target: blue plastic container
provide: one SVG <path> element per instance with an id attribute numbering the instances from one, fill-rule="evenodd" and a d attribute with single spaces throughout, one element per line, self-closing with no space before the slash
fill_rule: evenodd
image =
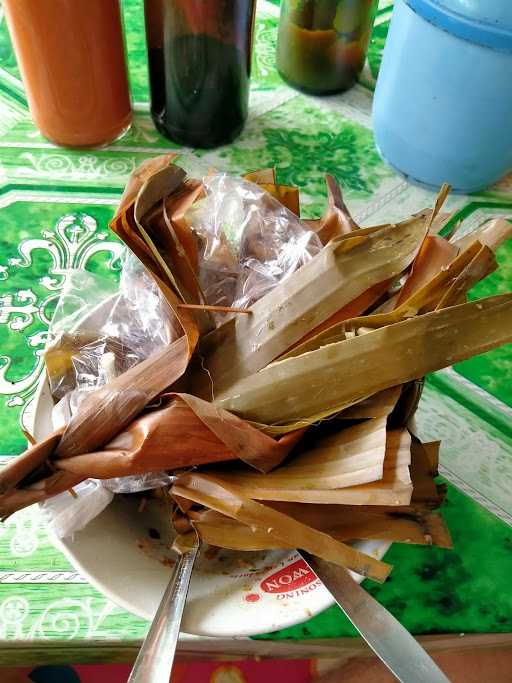
<path id="1" fill-rule="evenodd" d="M 469 193 L 487 187 L 512 169 L 512 0 L 396 0 L 374 98 L 373 117 L 376 143 L 383 158 L 398 171 L 412 181 L 436 188 L 446 181 L 457 191 Z"/>

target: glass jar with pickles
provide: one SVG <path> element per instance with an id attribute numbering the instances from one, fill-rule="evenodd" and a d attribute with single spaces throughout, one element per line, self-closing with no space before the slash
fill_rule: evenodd
<path id="1" fill-rule="evenodd" d="M 341 92 L 351 87 L 357 80 L 364 65 L 369 40 L 379 0 L 283 0 L 281 6 L 281 16 L 279 30 L 277 52 L 277 67 L 282 77 L 293 87 L 314 94 L 327 94 Z"/>

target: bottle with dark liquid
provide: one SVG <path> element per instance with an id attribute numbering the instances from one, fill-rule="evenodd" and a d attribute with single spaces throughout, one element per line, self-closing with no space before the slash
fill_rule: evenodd
<path id="1" fill-rule="evenodd" d="M 241 132 L 247 117 L 255 0 L 145 0 L 145 14 L 148 51 L 152 117 L 157 128 L 163 135 L 181 144 L 194 147 L 211 148 L 230 142 Z"/>
<path id="2" fill-rule="evenodd" d="M 371 32 L 379 0 L 282 0 L 277 49 L 277 65 L 279 73 L 289 84 L 298 89 L 313 94 L 328 94 L 345 91 L 355 84 L 363 68 Z"/>

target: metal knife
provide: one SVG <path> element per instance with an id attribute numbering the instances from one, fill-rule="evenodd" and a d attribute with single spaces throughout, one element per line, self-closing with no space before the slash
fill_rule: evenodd
<path id="1" fill-rule="evenodd" d="M 401 683 L 450 683 L 448 679 L 417 641 L 390 613 L 354 580 L 346 569 L 311 555 L 301 549 L 299 553 L 329 591 L 339 606 L 375 653 L 397 678 Z"/>

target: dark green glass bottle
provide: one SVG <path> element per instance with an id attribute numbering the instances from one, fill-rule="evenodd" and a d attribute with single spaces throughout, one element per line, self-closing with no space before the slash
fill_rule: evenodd
<path id="1" fill-rule="evenodd" d="M 151 97 L 151 113 L 157 129 L 165 136 L 181 144 L 194 147 L 209 148 L 229 143 L 241 132 L 247 117 L 255 0 L 145 0 L 145 12 Z"/>

